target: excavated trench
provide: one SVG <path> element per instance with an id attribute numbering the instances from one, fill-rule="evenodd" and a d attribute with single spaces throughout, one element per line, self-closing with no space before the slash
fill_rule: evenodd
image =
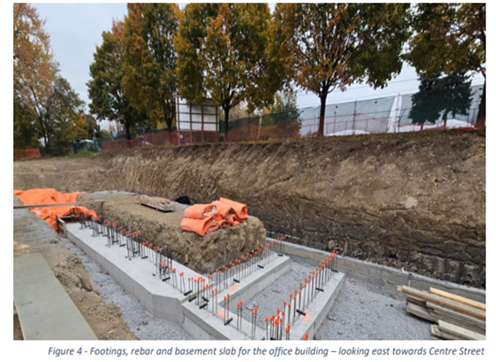
<path id="1" fill-rule="evenodd" d="M 122 190 L 175 199 L 187 195 L 193 203 L 206 203 L 223 196 L 248 204 L 248 214 L 258 217 L 270 236 L 286 235 L 288 241 L 324 250 L 338 249 L 342 254 L 462 284 L 484 288 L 486 275 L 485 220 L 485 134 L 456 132 L 433 133 L 419 134 L 381 135 L 319 140 L 246 144 L 211 144 L 176 147 L 155 147 L 103 153 L 87 159 L 51 159 L 14 162 L 14 185 L 16 189 L 51 187 L 61 191 L 77 191 Z"/>

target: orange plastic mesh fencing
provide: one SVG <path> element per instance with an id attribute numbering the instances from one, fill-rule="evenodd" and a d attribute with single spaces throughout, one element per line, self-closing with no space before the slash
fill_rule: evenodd
<path id="1" fill-rule="evenodd" d="M 14 196 L 16 196 L 26 205 L 58 204 L 61 203 L 72 203 L 76 202 L 77 196 L 81 192 L 67 193 L 62 193 L 58 192 L 54 189 L 32 189 L 26 191 L 14 190 Z M 55 229 L 56 229 L 56 216 L 61 217 L 71 215 L 71 209 L 75 209 L 79 211 L 96 217 L 96 213 L 93 211 L 81 206 L 55 206 L 53 207 L 47 207 L 31 208 L 30 210 L 36 214 L 40 218 L 45 221 Z"/>
<path id="2" fill-rule="evenodd" d="M 34 158 L 40 158 L 41 156 L 40 149 L 27 149 L 23 150 L 19 149 L 14 149 L 14 159 Z"/>

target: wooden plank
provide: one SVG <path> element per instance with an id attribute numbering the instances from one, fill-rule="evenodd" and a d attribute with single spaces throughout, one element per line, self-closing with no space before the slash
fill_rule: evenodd
<path id="1" fill-rule="evenodd" d="M 424 299 L 415 297 L 416 296 L 407 295 L 407 303 L 410 303 L 418 305 L 425 308 L 426 306 L 426 302 Z"/>
<path id="2" fill-rule="evenodd" d="M 164 212 L 168 212 L 175 211 L 175 209 L 174 205 L 170 204 L 170 200 L 165 198 L 156 197 L 152 198 L 145 195 L 141 195 L 139 198 L 139 203 L 142 205 L 150 207 Z"/>
<path id="3" fill-rule="evenodd" d="M 29 340 L 97 340 L 96 336 L 68 295 L 43 258 L 40 254 L 32 254 L 14 259 L 14 299 L 24 339 Z"/>
<path id="4" fill-rule="evenodd" d="M 24 205 L 14 206 L 14 209 L 39 208 L 57 207 L 60 206 L 71 206 L 82 205 L 100 203 L 106 202 L 102 200 L 96 200 L 94 201 L 78 201 L 71 203 L 64 203 L 44 204 L 38 204 Z"/>
<path id="5" fill-rule="evenodd" d="M 410 287 L 403 286 L 402 288 L 403 292 L 416 297 L 425 299 L 427 301 L 442 305 L 456 311 L 476 317 L 485 320 L 486 318 L 486 312 L 480 309 L 469 306 L 465 304 L 460 303 L 438 296 L 425 291 L 421 291 Z"/>
<path id="6" fill-rule="evenodd" d="M 57 216 L 56 217 L 56 221 L 57 231 L 65 237 L 67 237 L 66 225 L 65 221 Z"/>
<path id="7" fill-rule="evenodd" d="M 486 340 L 485 335 L 480 334 L 458 326 L 449 323 L 442 320 L 440 320 L 439 323 L 439 329 L 441 332 L 445 332 L 463 339 L 472 340 Z"/>
<path id="8" fill-rule="evenodd" d="M 415 304 L 407 303 L 406 309 L 408 313 L 412 314 L 420 318 L 436 323 L 438 322 L 438 320 L 429 314 L 428 310 L 419 306 Z"/>
<path id="9" fill-rule="evenodd" d="M 485 311 L 486 309 L 486 304 L 475 301 L 471 299 L 465 298 L 452 293 L 450 293 L 434 288 L 431 287 L 430 290 L 431 293 L 451 300 L 477 308 L 481 309 Z"/>
<path id="10" fill-rule="evenodd" d="M 455 318 L 460 318 L 460 319 L 477 325 L 481 327 L 485 328 L 486 324 L 485 320 L 468 315 L 464 314 L 437 304 L 431 302 L 427 302 L 426 305 L 427 308 L 441 314 L 445 314 Z"/>
<path id="11" fill-rule="evenodd" d="M 445 332 L 443 332 L 440 330 L 438 325 L 433 324 L 432 326 L 431 324 L 431 335 L 437 338 L 447 340 L 457 340 L 461 338 L 457 338 L 457 337 Z"/>
<path id="12" fill-rule="evenodd" d="M 448 322 L 470 330 L 472 330 L 478 333 L 485 334 L 486 332 L 486 322 L 482 320 L 454 311 L 432 303 L 428 302 L 427 307 L 431 315 Z"/>
<path id="13" fill-rule="evenodd" d="M 432 317 L 437 318 L 438 321 L 441 320 L 452 324 L 481 334 L 485 335 L 486 333 L 485 329 L 482 328 L 475 325 L 468 324 L 464 322 L 436 312 L 432 311 L 429 313 Z"/>

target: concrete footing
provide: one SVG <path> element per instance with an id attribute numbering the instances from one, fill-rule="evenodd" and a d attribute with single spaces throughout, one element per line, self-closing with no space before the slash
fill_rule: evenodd
<path id="1" fill-rule="evenodd" d="M 427 290 L 432 287 L 484 303 L 486 302 L 486 291 L 450 282 L 435 279 L 421 275 L 400 270 L 390 267 L 376 264 L 344 256 L 338 255 L 338 260 L 336 266 L 339 271 L 347 274 L 347 276 L 363 280 L 368 283 L 382 287 L 391 292 L 396 293 L 397 287 L 401 285 L 409 285 L 414 288 L 422 290 Z M 304 246 L 286 242 L 282 242 L 284 254 L 312 260 L 319 263 L 328 253 L 324 251 L 311 248 Z M 272 238 L 267 238 L 267 241 L 272 241 Z"/>
<path id="2" fill-rule="evenodd" d="M 241 320 L 239 330 L 236 315 L 237 303 L 243 300 L 249 300 L 289 270 L 291 261 L 289 257 L 273 253 L 264 261 L 263 268 L 255 266 L 252 272 L 240 278 L 238 283 L 231 282 L 227 285 L 218 285 L 217 304 L 210 300 L 200 309 L 203 304 L 191 299 L 193 294 L 185 296 L 179 285 L 173 286 L 170 280 L 163 282 L 156 274 L 156 266 L 147 259 L 136 257 L 128 260 L 126 248 L 115 246 L 108 247 L 107 238 L 100 235 L 93 237 L 90 229 L 81 229 L 79 224 L 67 224 L 67 236 L 91 258 L 102 266 L 123 288 L 141 301 L 148 312 L 156 317 L 180 324 L 196 339 L 234 340 L 263 339 L 267 333 L 257 327 L 253 336 L 251 321 Z M 322 322 L 338 294 L 344 279 L 344 273 L 333 273 L 323 292 L 320 292 L 306 310 L 307 317 L 297 319 L 291 328 L 291 339 L 301 339 L 307 332 L 311 338 Z M 177 275 L 183 272 L 186 280 L 203 276 L 183 265 L 174 261 Z M 229 311 L 223 300 L 229 294 Z M 232 317 L 231 322 L 226 325 L 225 321 Z"/>

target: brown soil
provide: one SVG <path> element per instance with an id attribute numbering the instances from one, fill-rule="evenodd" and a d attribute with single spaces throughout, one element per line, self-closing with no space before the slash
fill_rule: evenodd
<path id="1" fill-rule="evenodd" d="M 14 258 L 33 253 L 40 253 L 43 257 L 65 290 L 96 335 L 99 340 L 137 340 L 136 336 L 130 331 L 126 323 L 121 316 L 121 309 L 114 304 L 106 304 L 99 295 L 93 282 L 78 256 L 67 249 L 61 242 L 57 234 L 51 227 L 28 210 L 14 210 Z M 23 339 L 19 323 L 14 322 L 14 339 Z M 20 201 L 15 198 L 15 204 L 22 205 Z"/>
<path id="2" fill-rule="evenodd" d="M 176 211 L 166 213 L 138 204 L 138 196 L 125 195 L 116 193 L 102 195 L 98 194 L 82 194 L 78 196 L 78 200 L 85 201 L 99 200 L 105 203 L 91 206 L 106 219 L 113 221 L 119 221 L 120 225 L 131 231 L 139 231 L 143 239 L 161 247 L 167 246 L 173 259 L 185 264 L 187 255 L 188 259 L 187 266 L 200 273 L 211 273 L 252 250 L 260 245 L 265 243 L 266 233 L 262 223 L 257 218 L 252 217 L 245 223 L 208 233 L 202 237 L 194 233 L 182 231 L 180 225 L 186 205 L 174 203 Z"/>
<path id="3" fill-rule="evenodd" d="M 486 187 L 485 172 L 485 134 L 457 132 L 362 136 L 318 140 L 256 143 L 212 144 L 171 147 L 157 147 L 107 152 L 85 159 L 51 159 L 14 162 L 14 188 L 52 187 L 62 191 L 122 190 L 172 198 L 187 194 L 194 202 L 207 202 L 222 196 L 246 203 L 250 214 L 260 218 L 268 232 L 291 235 L 290 241 L 326 250 L 337 247 L 343 254 L 473 286 L 485 287 L 485 191 Z"/>

